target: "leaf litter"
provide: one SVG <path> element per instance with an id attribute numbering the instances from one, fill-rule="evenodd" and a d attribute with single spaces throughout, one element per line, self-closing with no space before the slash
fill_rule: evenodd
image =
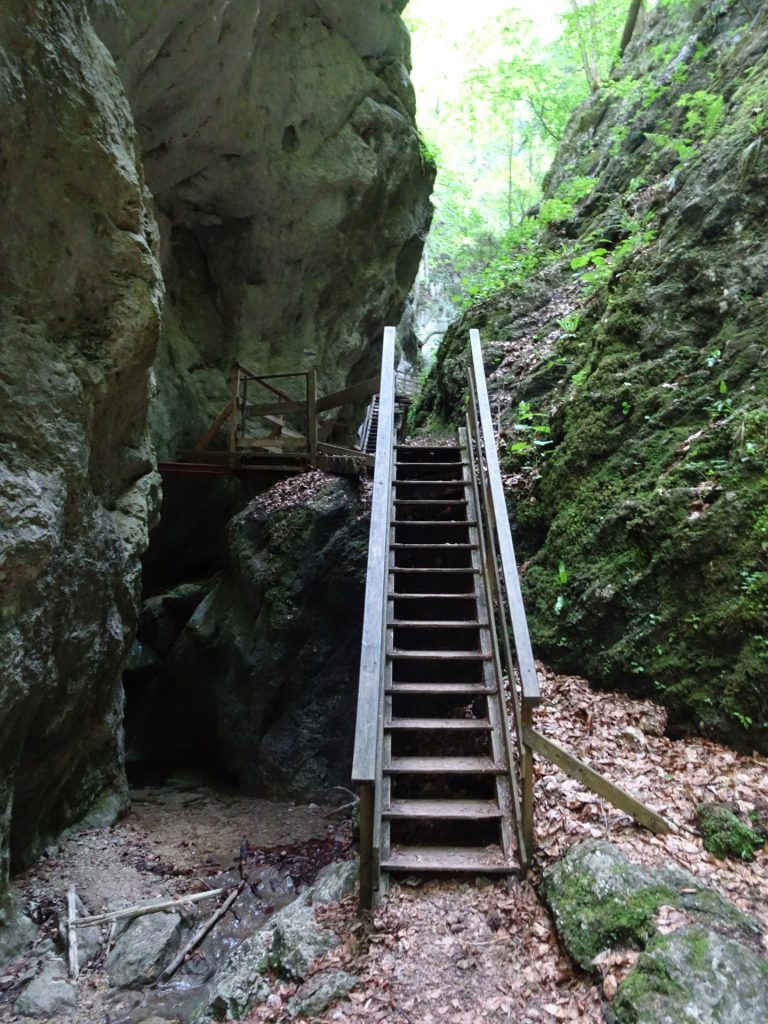
<path id="1" fill-rule="evenodd" d="M 759 921 L 764 937 L 768 934 L 768 855 L 763 848 L 752 863 L 717 860 L 704 850 L 695 825 L 695 807 L 700 800 L 720 800 L 744 815 L 768 806 L 768 759 L 744 755 L 702 738 L 671 739 L 665 735 L 666 711 L 649 700 L 636 700 L 622 694 L 593 691 L 581 677 L 555 674 L 539 664 L 543 701 L 536 713 L 535 727 L 662 814 L 673 825 L 670 835 L 655 836 L 544 759 L 535 754 L 536 861 L 527 879 L 506 882 L 408 879 L 393 885 L 390 894 L 370 917 L 358 918 L 354 897 L 321 911 L 323 920 L 345 938 L 342 945 L 315 962 L 312 973 L 341 968 L 359 976 L 360 984 L 347 998 L 311 1020 L 311 1024 L 438 1024 L 471 1024 L 506 1021 L 517 1024 L 598 1023 L 639 954 L 634 950 L 609 950 L 595 960 L 595 976 L 582 972 L 560 948 L 551 918 L 535 893 L 544 870 L 576 843 L 589 838 L 608 840 L 622 849 L 631 860 L 651 866 L 674 863 L 697 877 Z M 287 1019 L 285 1004 L 293 989 L 284 990 L 249 1018 L 251 1024 L 279 1024 Z M 662 906 L 657 922 L 660 932 L 671 931 L 689 922 L 684 911 Z"/>

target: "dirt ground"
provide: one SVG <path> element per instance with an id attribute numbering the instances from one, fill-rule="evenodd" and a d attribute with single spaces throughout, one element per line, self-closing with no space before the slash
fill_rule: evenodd
<path id="1" fill-rule="evenodd" d="M 556 675 L 539 666 L 544 700 L 536 716 L 536 727 L 657 810 L 674 826 L 670 835 L 654 836 L 541 758 L 535 757 L 537 861 L 527 879 L 505 882 L 404 879 L 372 915 L 359 918 L 354 897 L 321 911 L 343 937 L 343 944 L 320 960 L 312 971 L 341 967 L 359 976 L 360 983 L 350 996 L 315 1019 L 314 1024 L 415 1024 L 501 1022 L 548 1024 L 564 1021 L 597 1024 L 636 954 L 607 957 L 596 978 L 577 970 L 560 949 L 551 920 L 535 894 L 543 870 L 574 843 L 586 838 L 609 839 L 639 863 L 674 863 L 701 878 L 758 920 L 768 936 L 768 852 L 759 851 L 754 862 L 718 861 L 704 850 L 695 825 L 695 805 L 702 800 L 720 800 L 743 814 L 768 809 L 768 759 L 743 755 L 702 739 L 672 740 L 664 736 L 665 712 L 650 702 L 590 690 L 582 679 Z M 61 843 L 18 881 L 29 909 L 50 926 L 63 909 L 69 885 L 74 885 L 91 913 L 121 900 L 130 903 L 237 882 L 236 864 L 244 835 L 248 839 L 253 898 L 226 927 L 206 955 L 211 962 L 265 920 L 328 860 L 351 855 L 351 825 L 325 808 L 251 799 L 190 773 L 179 773 L 162 782 L 134 791 L 131 815 L 111 828 L 86 831 Z M 79 983 L 78 1024 L 137 1024 L 158 1014 L 173 1021 L 195 979 L 188 974 L 165 993 L 109 993 L 101 961 L 84 970 Z M 34 956 L 26 956 L 0 977 L 0 1024 L 15 1022 L 10 1003 L 24 978 L 35 968 Z M 296 987 L 274 979 L 272 999 L 249 1018 L 253 1024 L 289 1021 L 285 1005 Z"/>

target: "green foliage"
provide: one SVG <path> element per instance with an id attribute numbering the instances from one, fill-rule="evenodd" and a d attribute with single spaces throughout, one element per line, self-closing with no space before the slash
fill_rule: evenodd
<path id="1" fill-rule="evenodd" d="M 724 99 L 722 95 L 709 93 L 705 90 L 699 90 L 694 93 L 684 93 L 677 102 L 677 106 L 687 111 L 684 126 L 684 130 L 692 136 L 704 142 L 710 141 L 721 125 L 724 115 Z"/>
<path id="2" fill-rule="evenodd" d="M 535 468 L 541 459 L 547 454 L 547 449 L 553 444 L 550 438 L 551 430 L 545 413 L 534 412 L 528 402 L 520 401 L 518 409 L 518 417 L 512 428 L 518 435 L 518 439 L 507 443 L 505 463 L 506 468 Z"/>

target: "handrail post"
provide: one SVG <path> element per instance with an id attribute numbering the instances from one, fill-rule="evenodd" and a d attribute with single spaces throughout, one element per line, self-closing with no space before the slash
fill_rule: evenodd
<path id="1" fill-rule="evenodd" d="M 236 447 L 238 419 L 238 410 L 241 369 L 237 362 L 234 369 L 233 380 L 232 415 L 229 434 L 229 451 L 234 454 Z"/>
<path id="2" fill-rule="evenodd" d="M 317 394 L 317 372 L 315 368 L 311 368 L 307 373 L 306 383 L 307 393 L 307 434 L 310 464 L 314 467 L 317 462 L 317 414 L 316 410 Z"/>
<path id="3" fill-rule="evenodd" d="M 377 864 L 375 844 L 376 824 L 375 803 L 380 761 L 379 719 L 383 688 L 387 580 L 392 478 L 392 458 L 394 419 L 394 377 L 395 327 L 388 327 L 384 330 L 380 392 L 380 407 L 372 497 L 365 599 L 352 778 L 361 788 L 360 852 L 361 858 L 360 907 L 369 906 L 373 902 Z"/>

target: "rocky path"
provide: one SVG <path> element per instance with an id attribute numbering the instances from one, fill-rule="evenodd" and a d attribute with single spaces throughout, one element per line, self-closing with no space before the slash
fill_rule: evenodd
<path id="1" fill-rule="evenodd" d="M 752 863 L 717 859 L 703 849 L 694 810 L 700 801 L 718 800 L 744 816 L 763 816 L 768 806 L 768 761 L 738 753 L 704 740 L 671 740 L 664 736 L 664 709 L 615 694 L 591 692 L 583 680 L 553 674 L 540 667 L 545 702 L 538 713 L 538 727 L 664 814 L 675 826 L 670 836 L 654 837 L 550 765 L 537 759 L 537 863 L 528 880 L 505 883 L 405 880 L 371 918 L 358 919 L 354 897 L 316 911 L 319 921 L 337 932 L 343 941 L 313 965 L 308 978 L 341 970 L 360 979 L 348 997 L 311 1017 L 294 1018 L 326 1024 L 419 1024 L 511 1021 L 527 1024 L 573 1021 L 597 1024 L 638 954 L 621 950 L 602 957 L 593 973 L 580 969 L 561 948 L 551 917 L 537 896 L 543 873 L 579 841 L 608 841 L 637 865 L 679 867 L 736 905 L 768 934 L 768 854 L 761 849 Z M 225 788 L 216 790 L 199 778 L 181 775 L 135 791 L 131 815 L 111 829 L 91 830 L 64 841 L 19 882 L 27 905 L 47 925 L 34 952 L 7 969 L 0 981 L 0 1023 L 22 1020 L 12 1006 L 23 980 L 40 969 L 41 954 L 52 954 L 54 913 L 62 909 L 68 886 L 74 883 L 91 912 L 113 904 L 182 893 L 236 879 L 234 865 L 243 835 L 249 836 L 255 892 L 216 941 L 184 971 L 179 984 L 158 995 L 144 988 L 110 991 L 102 952 L 85 968 L 78 985 L 76 1011 L 65 1007 L 49 1014 L 47 1019 L 85 1024 L 131 1024 L 186 1019 L 196 985 L 209 979 L 213 962 L 258 927 L 328 860 L 349 854 L 349 823 L 338 825 L 327 815 L 329 808 L 253 801 Z M 299 983 L 275 976 L 267 979 L 271 995 L 247 1018 L 255 1024 L 289 1021 L 287 1006 Z M 682 923 L 681 913 L 668 905 L 656 917 L 659 932 L 671 932 Z"/>
<path id="2" fill-rule="evenodd" d="M 555 768 L 537 758 L 537 866 L 527 882 L 504 883 L 433 881 L 395 886 L 391 896 L 369 922 L 357 923 L 353 899 L 328 911 L 329 921 L 346 933 L 346 944 L 316 964 L 317 971 L 340 967 L 360 976 L 361 984 L 349 997 L 314 1020 L 323 1024 L 364 1024 L 373 1020 L 394 1024 L 471 1024 L 509 1021 L 515 1024 L 552 1024 L 563 1021 L 597 1024 L 638 956 L 633 950 L 603 956 L 594 975 L 582 970 L 562 951 L 550 915 L 536 895 L 545 869 L 581 840 L 608 840 L 636 863 L 651 866 L 671 865 L 686 870 L 758 921 L 768 953 L 768 853 L 760 851 L 752 863 L 716 859 L 704 850 L 695 825 L 695 806 L 700 801 L 719 800 L 744 814 L 768 809 L 768 760 L 742 755 L 702 739 L 671 741 L 663 735 L 665 711 L 649 701 L 635 701 L 618 694 L 591 692 L 584 680 L 552 674 L 540 665 L 544 701 L 536 726 L 662 812 L 677 828 L 671 835 L 655 838 Z M 282 1003 L 277 1001 L 248 1018 L 253 1024 L 286 1020 Z M 658 930 L 668 933 L 680 924 L 681 913 L 663 906 Z"/>

